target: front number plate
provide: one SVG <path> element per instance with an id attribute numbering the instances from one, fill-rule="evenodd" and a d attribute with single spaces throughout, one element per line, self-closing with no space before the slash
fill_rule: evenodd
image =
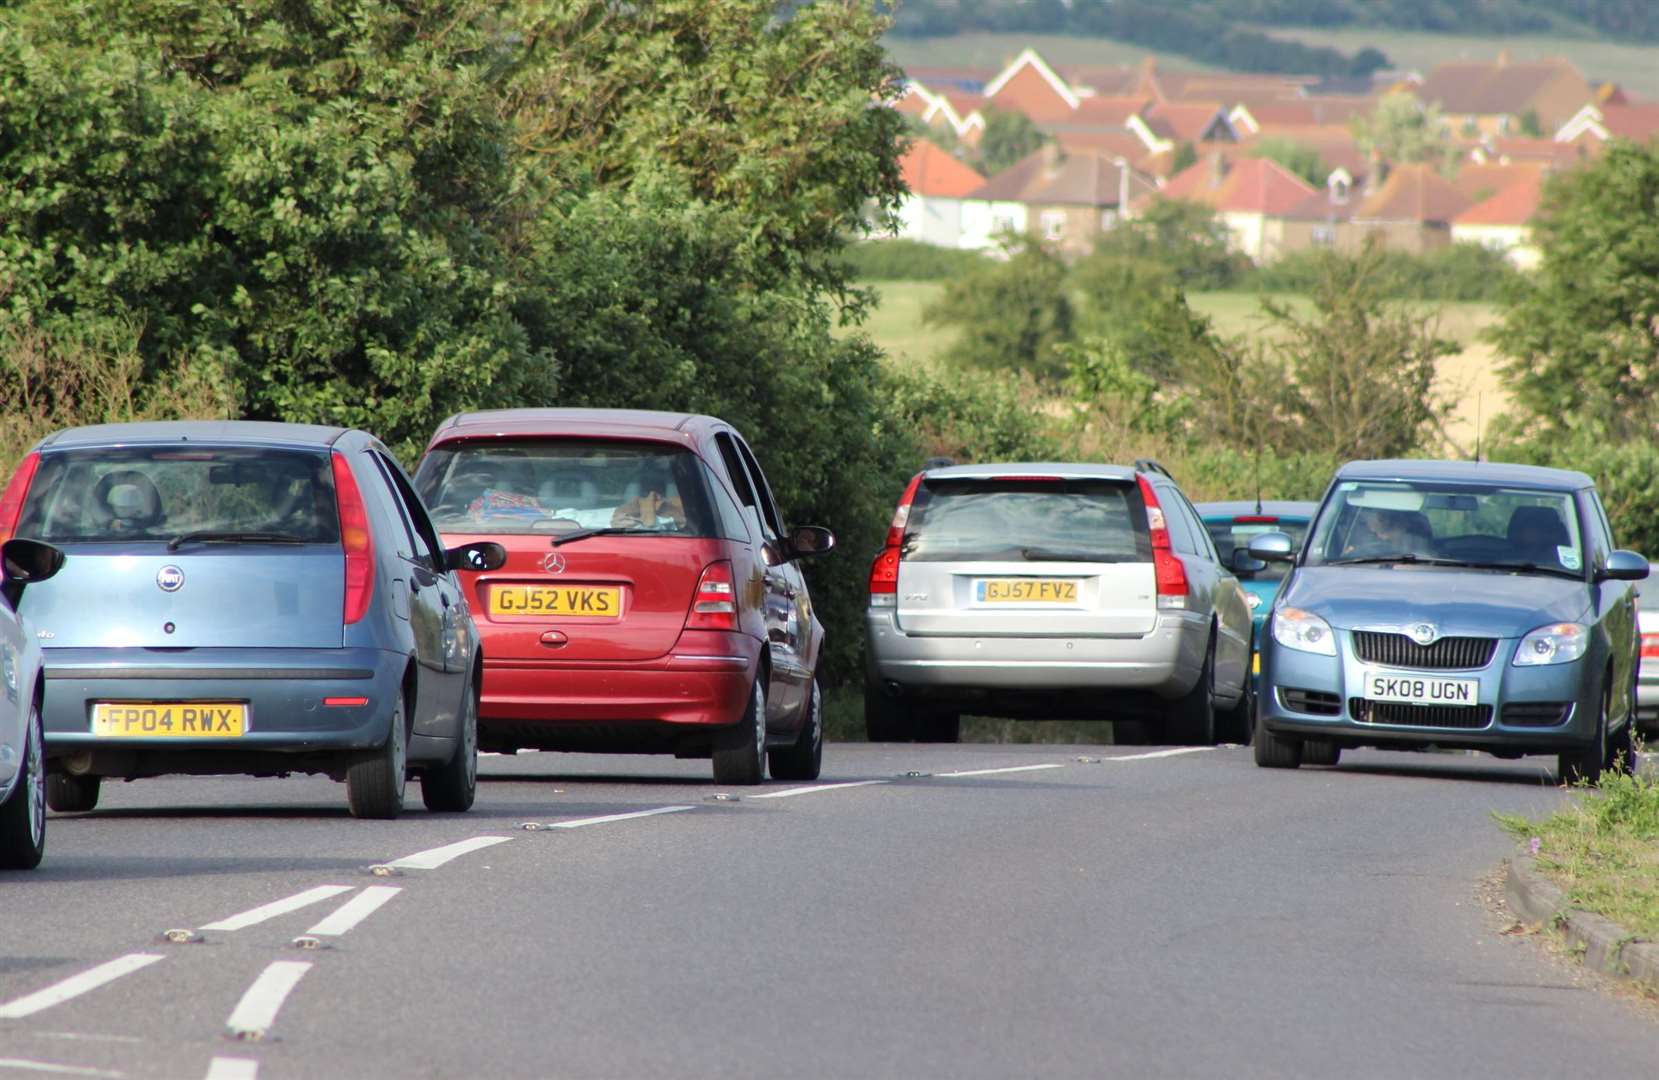
<path id="1" fill-rule="evenodd" d="M 492 616 L 544 616 L 602 618 L 614 618 L 621 614 L 621 589 L 616 587 L 585 587 L 497 585 L 489 592 L 489 611 Z"/>
<path id="2" fill-rule="evenodd" d="M 1078 600 L 1078 583 L 1074 580 L 1052 579 L 980 579 L 975 582 L 975 599 L 980 603 L 1002 604 L 1076 604 Z"/>
<path id="3" fill-rule="evenodd" d="M 1377 701 L 1439 706 L 1476 706 L 1479 702 L 1479 680 L 1441 678 L 1368 672 L 1366 676 L 1366 698 Z"/>
<path id="4" fill-rule="evenodd" d="M 133 703 L 99 702 L 93 705 L 93 734 L 100 737 L 236 738 L 243 735 L 246 727 L 247 705 L 243 703 L 208 702 L 174 703 Z"/>

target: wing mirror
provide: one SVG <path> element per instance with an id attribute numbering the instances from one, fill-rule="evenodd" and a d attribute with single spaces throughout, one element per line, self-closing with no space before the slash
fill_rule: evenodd
<path id="1" fill-rule="evenodd" d="M 1231 562 L 1231 569 L 1240 574 L 1254 574 L 1266 569 L 1267 564 L 1264 560 L 1253 557 L 1246 548 L 1235 548 L 1232 553 Z"/>
<path id="2" fill-rule="evenodd" d="M 1296 554 L 1296 543 L 1288 534 L 1281 532 L 1267 532 L 1252 537 L 1248 546 L 1247 553 L 1249 558 L 1266 562 L 1287 562 L 1293 560 Z"/>
<path id="3" fill-rule="evenodd" d="M 1638 553 L 1626 550 L 1616 550 L 1610 554 L 1606 567 L 1597 574 L 1598 580 L 1612 580 L 1637 581 L 1646 579 L 1649 575 L 1650 567 L 1647 559 Z"/>
<path id="4" fill-rule="evenodd" d="M 788 538 L 781 542 L 773 541 L 763 545 L 761 552 L 766 565 L 775 566 L 806 556 L 825 554 L 835 548 L 835 536 L 829 529 L 815 526 L 800 526 L 792 530 Z"/>
<path id="5" fill-rule="evenodd" d="M 54 546 L 30 539 L 12 539 L 0 546 L 0 564 L 3 568 L 3 582 L 0 586 L 0 591 L 14 610 L 19 605 L 25 585 L 46 580 L 58 573 L 65 561 L 65 554 Z"/>
<path id="6" fill-rule="evenodd" d="M 452 570 L 478 572 L 496 570 L 503 566 L 506 560 L 506 551 L 500 543 L 486 541 L 478 541 L 446 550 L 445 555 L 446 568 Z"/>

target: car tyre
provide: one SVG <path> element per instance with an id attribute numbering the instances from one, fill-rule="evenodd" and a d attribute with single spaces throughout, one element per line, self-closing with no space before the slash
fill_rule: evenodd
<path id="1" fill-rule="evenodd" d="M 768 752 L 768 766 L 773 779 L 804 781 L 817 780 L 821 771 L 823 736 L 822 703 L 819 685 L 816 679 L 812 683 L 803 721 L 795 742 L 787 746 L 773 749 Z"/>
<path id="2" fill-rule="evenodd" d="M 427 769 L 421 776 L 421 791 L 423 803 L 430 812 L 466 812 L 475 802 L 477 786 L 477 685 L 469 683 L 462 708 L 456 752 L 447 763 Z"/>
<path id="3" fill-rule="evenodd" d="M 757 678 L 743 717 L 738 723 L 717 733 L 713 754 L 713 778 L 717 784 L 758 785 L 765 779 L 766 763 L 765 738 L 765 694 L 761 680 Z"/>
<path id="4" fill-rule="evenodd" d="M 1305 765 L 1334 767 L 1340 762 L 1341 749 L 1333 740 L 1311 739 L 1301 742 L 1301 763 Z"/>
<path id="5" fill-rule="evenodd" d="M 407 740 L 405 699 L 400 691 L 394 705 L 387 738 L 382 748 L 371 757 L 349 766 L 346 777 L 348 805 L 353 817 L 364 819 L 396 819 L 401 813 L 404 805 L 407 771 Z"/>
<path id="6" fill-rule="evenodd" d="M 1180 698 L 1169 704 L 1166 715 L 1166 730 L 1169 741 L 1179 745 L 1214 745 L 1216 741 L 1216 721 L 1214 705 L 1214 664 L 1215 642 L 1212 634 L 1200 673 L 1192 688 Z"/>
<path id="7" fill-rule="evenodd" d="M 22 766 L 11 793 L 0 806 L 0 869 L 32 870 L 39 865 L 45 853 L 46 793 L 42 722 L 37 708 L 31 708 L 25 739 Z"/>
<path id="8" fill-rule="evenodd" d="M 1584 783 L 1594 784 L 1598 781 L 1601 771 L 1606 768 L 1613 752 L 1607 726 L 1611 695 L 1611 685 L 1604 685 L 1601 696 L 1595 734 L 1590 744 L 1578 750 L 1560 753 L 1558 757 L 1558 781 L 1565 785 Z"/>
<path id="9" fill-rule="evenodd" d="M 1246 745 L 1250 744 L 1255 706 L 1253 680 L 1247 675 L 1238 702 L 1219 717 L 1216 724 L 1216 733 L 1220 742 Z"/>
<path id="10" fill-rule="evenodd" d="M 58 812 L 89 812 L 97 806 L 101 791 L 101 777 L 93 775 L 75 775 L 55 773 L 47 777 L 45 789 L 46 803 L 49 808 Z"/>
<path id="11" fill-rule="evenodd" d="M 1265 727 L 1258 712 L 1255 721 L 1252 742 L 1254 759 L 1257 767 L 1295 769 L 1302 763 L 1303 744 L 1299 741 L 1277 736 Z"/>
<path id="12" fill-rule="evenodd" d="M 866 737 L 871 742 L 913 742 L 917 735 L 917 719 L 907 703 L 888 694 L 879 686 L 866 679 L 864 687 L 864 709 Z"/>

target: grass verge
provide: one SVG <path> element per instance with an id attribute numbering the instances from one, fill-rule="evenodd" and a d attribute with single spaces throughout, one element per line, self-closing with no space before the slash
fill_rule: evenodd
<path id="1" fill-rule="evenodd" d="M 1538 870 L 1563 888 L 1569 905 L 1609 918 L 1639 937 L 1659 941 L 1659 777 L 1606 775 L 1599 788 L 1579 789 L 1568 807 L 1538 822 L 1516 815 L 1495 815 L 1502 828 L 1533 849 Z"/>

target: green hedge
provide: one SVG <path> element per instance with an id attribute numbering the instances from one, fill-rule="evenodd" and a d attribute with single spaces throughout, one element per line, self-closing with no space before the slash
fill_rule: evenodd
<path id="1" fill-rule="evenodd" d="M 1492 301 L 1503 297 L 1518 279 L 1519 273 L 1504 255 L 1473 244 L 1459 244 L 1422 254 L 1383 252 L 1384 293 L 1390 298 L 1435 301 Z M 1247 271 L 1236 286 L 1271 292 L 1311 293 L 1320 278 L 1322 262 L 1331 255 L 1323 249 L 1293 252 L 1272 263 Z"/>
<path id="2" fill-rule="evenodd" d="M 940 280 L 961 276 L 984 262 L 984 257 L 975 252 L 942 247 L 915 240 L 896 238 L 860 242 L 849 246 L 844 256 L 850 279 L 861 281 Z"/>

